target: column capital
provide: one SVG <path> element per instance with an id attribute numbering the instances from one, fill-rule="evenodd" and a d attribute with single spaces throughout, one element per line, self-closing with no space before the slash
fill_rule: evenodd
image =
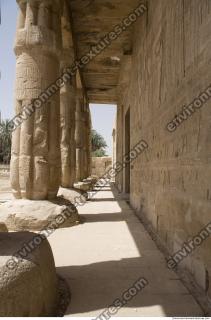
<path id="1" fill-rule="evenodd" d="M 61 3 L 57 0 L 16 0 L 20 8 L 18 25 L 17 29 L 15 47 L 15 52 L 18 56 L 24 51 L 39 48 L 37 49 L 47 53 L 53 55 L 58 58 L 60 57 L 62 45 L 61 32 Z M 51 9 L 45 11 L 45 7 L 50 5 Z"/>
<path id="2" fill-rule="evenodd" d="M 18 5 L 29 3 L 34 4 L 46 5 L 46 4 L 49 5 L 53 5 L 60 6 L 61 9 L 63 6 L 64 0 L 17 0 L 15 1 L 19 4 Z"/>
<path id="3" fill-rule="evenodd" d="M 27 0 L 16 0 L 19 7 L 22 8 L 24 6 L 26 6 L 27 2 Z"/>

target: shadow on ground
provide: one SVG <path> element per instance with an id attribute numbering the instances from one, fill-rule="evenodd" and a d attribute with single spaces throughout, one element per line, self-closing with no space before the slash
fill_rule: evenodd
<path id="1" fill-rule="evenodd" d="M 70 238 L 78 243 L 69 243 L 69 253 L 72 266 L 66 265 L 60 265 L 57 270 L 67 281 L 71 289 L 72 297 L 71 303 L 68 308 L 66 315 L 88 316 L 97 316 L 117 299 L 123 299 L 122 296 L 125 291 L 132 287 L 139 278 L 145 278 L 149 283 L 146 287 L 134 297 L 118 312 L 117 316 L 202 316 L 203 313 L 198 305 L 179 279 L 177 274 L 167 268 L 165 259 L 148 234 L 127 203 L 119 197 L 115 190 L 109 189 L 106 185 L 106 191 L 103 189 L 97 193 L 93 201 L 89 201 L 84 207 L 80 208 L 80 213 L 86 222 L 76 229 L 72 230 L 72 234 Z"/>

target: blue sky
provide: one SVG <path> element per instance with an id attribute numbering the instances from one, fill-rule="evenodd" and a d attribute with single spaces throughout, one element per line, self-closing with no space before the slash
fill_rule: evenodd
<path id="1" fill-rule="evenodd" d="M 0 108 L 3 118 L 11 118 L 13 114 L 14 96 L 14 91 L 15 69 L 15 55 L 13 50 L 14 44 L 16 26 L 17 14 L 17 5 L 15 0 L 1 0 L 1 14 L 0 37 L 1 41 L 0 60 L 0 69 L 1 73 L 0 88 Z"/>
<path id="2" fill-rule="evenodd" d="M 13 118 L 14 98 L 15 66 L 15 55 L 13 50 L 14 44 L 16 25 L 18 8 L 17 5 L 16 0 L 0 0 L 1 6 L 1 14 L 0 37 L 1 41 L 0 60 L 0 69 L 1 73 L 0 88 L 0 109 L 3 119 L 9 118 Z M 93 128 L 103 135 L 108 145 L 107 153 L 110 155 L 112 154 L 112 129 L 114 121 L 116 110 L 115 106 L 107 105 L 91 105 L 91 109 L 92 117 Z"/>

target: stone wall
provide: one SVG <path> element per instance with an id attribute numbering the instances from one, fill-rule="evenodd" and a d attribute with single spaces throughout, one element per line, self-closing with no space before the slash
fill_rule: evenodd
<path id="1" fill-rule="evenodd" d="M 210 85 L 211 73 L 210 63 L 211 59 L 211 42 L 210 38 L 211 18 L 211 6 L 209 0 L 200 1 L 182 0 L 151 0 L 148 4 L 148 12 L 137 21 L 134 32 L 134 38 L 133 53 L 122 61 L 122 69 L 119 88 L 121 93 L 118 104 L 117 121 L 117 160 L 121 162 L 124 151 L 124 121 L 126 112 L 130 106 L 131 136 L 131 147 L 143 139 L 149 144 L 149 149 L 142 154 L 131 166 L 131 191 L 130 198 L 132 206 L 147 217 L 172 254 L 182 248 L 184 242 L 190 240 L 199 233 L 204 226 L 210 222 L 211 202 L 211 165 L 210 161 L 211 153 L 211 119 L 210 100 L 172 132 L 167 131 L 167 124 L 182 110 L 184 105 L 188 106 L 195 99 Z M 208 239 L 180 264 L 192 273 L 199 285 L 211 295 L 211 238 Z M 124 173 L 118 175 L 116 183 L 120 190 L 124 192 Z M 128 67 L 131 72 L 126 72 Z"/>
<path id="2" fill-rule="evenodd" d="M 111 166 L 112 168 L 112 157 L 92 157 L 92 175 L 97 175 L 95 176 L 101 177 L 108 171 Z"/>

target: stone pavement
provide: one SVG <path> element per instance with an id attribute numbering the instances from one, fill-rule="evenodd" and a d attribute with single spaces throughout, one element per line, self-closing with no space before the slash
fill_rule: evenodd
<path id="1" fill-rule="evenodd" d="M 84 223 L 75 227 L 57 230 L 49 239 L 54 255 L 58 273 L 65 278 L 71 289 L 72 299 L 67 311 L 66 316 L 97 316 L 115 300 L 122 297 L 123 293 L 130 288 L 139 278 L 144 277 L 150 283 L 146 287 L 117 312 L 116 316 L 202 316 L 203 312 L 179 279 L 177 274 L 167 268 L 164 257 L 150 237 L 125 200 L 121 200 L 113 190 L 108 185 L 96 194 L 92 201 L 87 202 L 84 206 L 79 208 L 79 212 L 84 218 Z"/>

